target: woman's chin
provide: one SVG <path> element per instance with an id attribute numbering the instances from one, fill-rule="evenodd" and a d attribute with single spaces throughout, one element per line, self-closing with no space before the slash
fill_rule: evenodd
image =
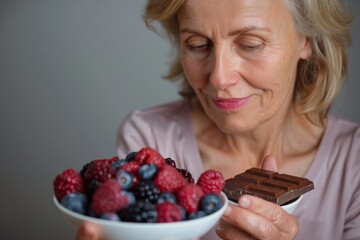
<path id="1" fill-rule="evenodd" d="M 252 130 L 256 127 L 253 123 L 249 123 L 244 121 L 237 120 L 236 122 L 232 121 L 217 121 L 216 123 L 219 129 L 223 132 L 227 134 L 239 134 L 251 131 Z"/>

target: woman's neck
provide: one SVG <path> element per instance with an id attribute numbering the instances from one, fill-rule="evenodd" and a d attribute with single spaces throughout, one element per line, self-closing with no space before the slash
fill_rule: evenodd
<path id="1" fill-rule="evenodd" d="M 324 130 L 322 127 L 317 126 L 311 122 L 303 115 L 297 115 L 294 108 L 287 108 L 290 110 L 278 114 L 271 120 L 264 123 L 256 129 L 234 134 L 227 134 L 221 131 L 204 113 L 199 103 L 193 102 L 191 105 L 193 120 L 197 141 L 204 165 L 215 166 L 219 163 L 217 159 L 223 159 L 221 164 L 227 164 L 223 162 L 229 160 L 233 164 L 250 167 L 256 166 L 260 168 L 263 158 L 270 153 L 276 157 L 279 171 L 284 170 L 294 172 L 298 167 L 296 161 L 303 159 L 307 159 L 308 164 L 302 164 L 304 169 L 300 171 L 306 171 L 308 165 L 310 164 L 318 146 Z"/>

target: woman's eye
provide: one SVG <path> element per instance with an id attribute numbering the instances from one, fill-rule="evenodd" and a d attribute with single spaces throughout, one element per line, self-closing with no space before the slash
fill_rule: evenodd
<path id="1" fill-rule="evenodd" d="M 254 52 L 260 50 L 262 48 L 263 44 L 241 44 L 238 46 L 242 49 L 241 50 L 252 52 Z"/>
<path id="2" fill-rule="evenodd" d="M 208 50 L 210 48 L 210 44 L 203 44 L 195 45 L 187 44 L 187 50 L 191 52 L 202 52 Z"/>

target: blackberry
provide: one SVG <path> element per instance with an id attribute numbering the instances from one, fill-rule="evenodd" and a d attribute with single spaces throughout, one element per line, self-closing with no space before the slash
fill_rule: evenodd
<path id="1" fill-rule="evenodd" d="M 91 166 L 93 162 L 92 161 L 87 163 L 82 167 L 82 168 L 80 172 L 81 177 L 84 179 L 85 177 L 85 173 L 90 166 Z"/>
<path id="2" fill-rule="evenodd" d="M 133 161 L 135 157 L 135 155 L 138 153 L 135 151 L 133 152 L 131 152 L 126 155 L 125 160 L 128 162 Z"/>
<path id="3" fill-rule="evenodd" d="M 176 164 L 174 160 L 170 158 L 165 158 L 166 165 L 169 165 L 175 168 L 176 168 Z"/>
<path id="4" fill-rule="evenodd" d="M 154 184 L 154 182 L 150 180 L 151 181 L 142 181 L 134 187 L 133 192 L 136 198 L 136 199 L 141 200 L 148 201 L 146 202 L 156 203 L 161 193 L 161 192 L 158 187 Z"/>
<path id="5" fill-rule="evenodd" d="M 98 188 L 101 184 L 100 182 L 94 179 L 90 182 L 90 183 L 86 185 L 86 192 L 89 198 L 92 199 L 92 197 L 94 193 Z"/>
<path id="6" fill-rule="evenodd" d="M 191 173 L 187 170 L 185 169 L 181 169 L 179 168 L 177 169 L 182 176 L 189 182 L 187 183 L 194 183 L 194 180 Z"/>
<path id="7" fill-rule="evenodd" d="M 138 222 L 153 223 L 157 222 L 158 215 L 156 209 L 156 208 L 152 203 L 145 201 L 140 200 L 133 204 L 120 211 L 118 214 L 119 214 L 121 220 L 127 222 Z"/>

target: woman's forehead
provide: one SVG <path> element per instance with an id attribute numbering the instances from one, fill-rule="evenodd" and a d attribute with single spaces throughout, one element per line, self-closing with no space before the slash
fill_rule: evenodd
<path id="1" fill-rule="evenodd" d="M 236 31 L 240 28 L 245 28 L 254 27 L 268 29 L 272 25 L 277 28 L 281 28 L 285 24 L 292 22 L 292 17 L 291 13 L 282 0 L 200 0 L 187 0 L 177 14 L 180 30 L 184 28 L 193 28 L 204 29 L 208 27 L 217 27 L 221 29 L 228 29 L 229 32 Z"/>

